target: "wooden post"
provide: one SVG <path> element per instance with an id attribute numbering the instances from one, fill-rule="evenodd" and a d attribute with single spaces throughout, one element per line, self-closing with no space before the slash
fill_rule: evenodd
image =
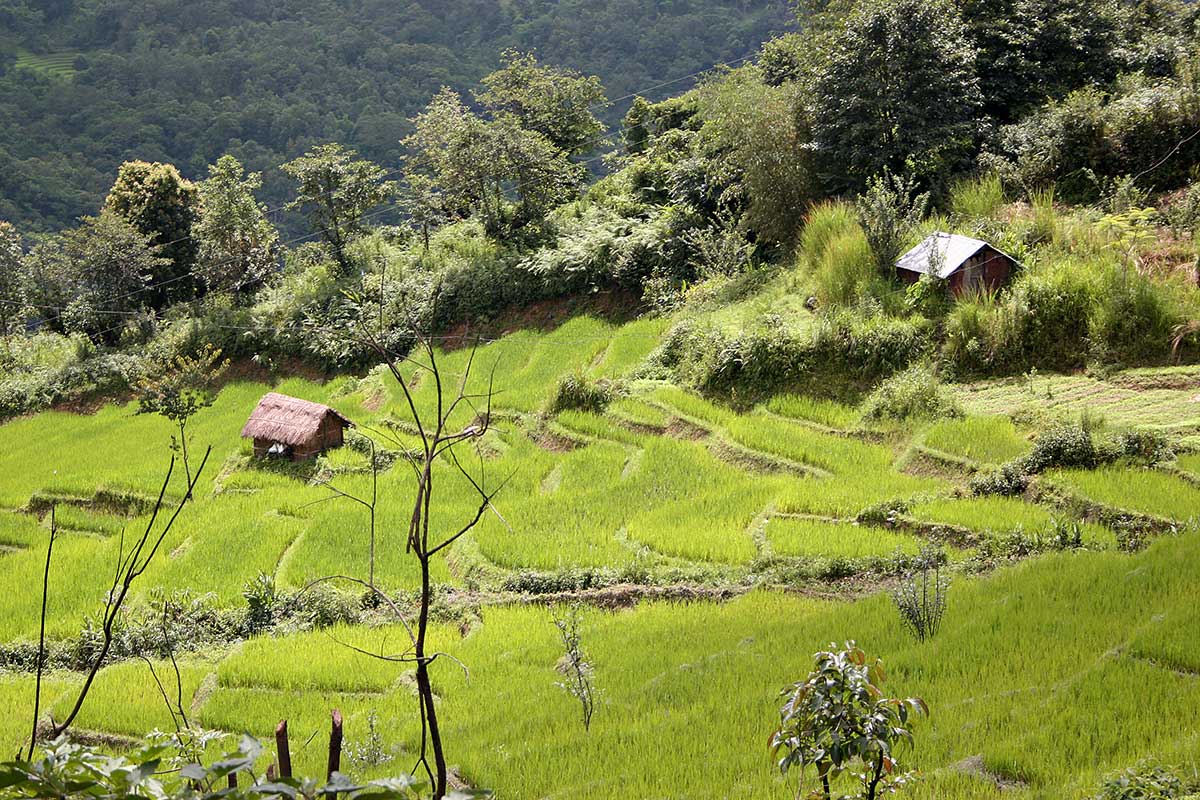
<path id="1" fill-rule="evenodd" d="M 227 777 L 227 783 L 229 789 L 238 789 L 238 780 L 236 772 L 234 773 L 230 773 Z"/>
<path id="2" fill-rule="evenodd" d="M 280 769 L 280 776 L 287 778 L 292 777 L 292 766 L 290 756 L 287 721 L 282 719 L 278 724 L 275 731 L 275 736 Z"/>
<path id="3" fill-rule="evenodd" d="M 276 777 L 276 767 L 274 763 L 268 765 L 266 772 L 266 777 L 268 782 L 274 782 Z"/>
<path id="4" fill-rule="evenodd" d="M 334 772 L 340 771 L 340 762 L 343 734 L 343 719 L 340 710 L 334 709 L 331 716 L 331 732 L 329 744 L 327 779 L 331 779 Z"/>

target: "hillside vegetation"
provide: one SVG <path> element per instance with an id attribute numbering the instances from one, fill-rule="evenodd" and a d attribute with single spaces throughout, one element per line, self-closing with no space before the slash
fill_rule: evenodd
<path id="1" fill-rule="evenodd" d="M 101 2 L 86 0 L 50 3 L 13 0 L 0 4 L 0 217 L 30 232 L 59 230 L 92 211 L 102 197 L 115 167 L 128 158 L 175 162 L 188 177 L 202 178 L 206 166 L 228 151 L 253 170 L 266 171 L 264 199 L 272 208 L 282 205 L 289 185 L 277 167 L 317 143 L 337 139 L 390 166 L 398 166 L 409 119 L 442 84 L 467 90 L 496 66 L 499 53 L 510 46 L 535 51 L 552 62 L 598 73 L 614 98 L 751 54 L 764 39 L 791 24 L 783 0 L 677 2 L 651 5 L 637 2 L 340 2 L 293 0 L 286 2 Z M 687 87 L 684 81 L 662 88 L 654 99 Z"/>
<path id="2" fill-rule="evenodd" d="M 156 51 L 206 54 L 190 88 L 203 101 L 235 66 L 249 97 L 280 95 L 173 129 L 167 100 L 127 119 L 211 138 L 187 157 L 119 151 L 80 221 L 0 226 L 0 577 L 15 590 L 0 594 L 0 746 L 63 728 L 90 747 L 133 755 L 149 728 L 168 730 L 184 761 L 207 763 L 244 731 L 267 741 L 286 717 L 298 774 L 321 776 L 331 708 L 346 712 L 345 773 L 357 780 L 418 773 L 439 800 L 457 786 L 516 798 L 737 797 L 1184 800 L 1200 790 L 1200 641 L 1195 638 L 1200 494 L 1200 86 L 1195 3 L 876 0 L 800 4 L 794 33 L 749 43 L 756 53 L 659 96 L 621 99 L 619 131 L 609 124 L 620 91 L 579 37 L 571 54 L 531 46 L 587 20 L 649 40 L 711 6 L 671 4 L 672 13 L 599 4 L 498 5 L 379 21 L 371 7 L 337 3 L 329 18 L 358 12 L 375 25 L 340 25 L 310 62 L 337 76 L 349 49 L 371 73 L 413 75 L 405 31 L 459 31 L 470 41 L 518 45 L 417 82 L 379 82 L 378 129 L 345 83 L 320 119 L 294 42 L 328 30 L 300 8 L 246 6 L 217 27 L 210 7 L 138 6 L 138 25 L 88 3 L 38 9 L 0 0 L 24 38 L 6 81 L 79 92 L 109 74 L 141 103 L 147 85 L 87 50 L 95 35 L 145 65 Z M 329 405 L 354 423 L 344 445 L 303 463 L 256 456 L 240 429 L 269 390 Z M 954 280 L 902 271 L 896 259 L 936 232 L 984 239 L 1012 269 L 1003 279 L 958 290 Z M 708 28 L 718 50 L 774 19 L 775 6 L 742 3 Z M 230 131 L 257 108 L 304 121 L 277 128 L 271 154 Z M 0 767 L 0 800 L 72 761 Z M 155 797 L 226 784 L 192 766 Z M 425 796 L 403 778 L 362 790 L 378 800 Z M 112 770 L 124 798 L 124 761 L 85 767 L 94 795 Z M 114 619 L 114 587 L 129 564 L 145 565 Z M 239 763 L 255 782 L 278 753 L 270 748 Z M 180 509 L 145 562 L 136 535 L 161 528 Z M 73 80 L 52 51 L 83 48 Z M 257 154 L 288 159 L 274 172 L 255 172 Z M 272 42 L 229 54 L 249 31 Z M 288 197 L 286 226 L 263 205 Z M 40 729 L 28 701 L 41 674 Z M 271 71 L 240 61 L 261 52 Z"/>
<path id="3" fill-rule="evenodd" d="M 517 333 L 482 348 L 474 357 L 508 376 L 495 404 L 500 423 L 484 442 L 487 474 L 512 476 L 493 517 L 449 551 L 437 574 L 444 589 L 436 645 L 470 666 L 469 681 L 449 662 L 435 674 L 460 775 L 518 798 L 560 791 L 595 798 L 664 793 L 693 796 L 739 791 L 756 798 L 786 795 L 761 745 L 771 727 L 774 693 L 795 671 L 794 658 L 836 638 L 852 638 L 887 656 L 894 683 L 925 698 L 935 710 L 906 763 L 922 771 L 912 797 L 991 797 L 998 782 L 1029 798 L 1089 792 L 1103 774 L 1153 754 L 1169 762 L 1194 755 L 1197 734 L 1191 723 L 1200 653 L 1186 632 L 1194 614 L 1196 473 L 1186 457 L 1150 468 L 1134 457 L 1120 457 L 1102 469 L 1047 472 L 1023 498 L 971 495 L 971 473 L 1046 446 L 1034 428 L 973 416 L 917 425 L 916 432 L 863 423 L 854 407 L 782 397 L 748 413 L 733 413 L 669 384 L 629 379 L 661 339 L 661 321 L 618 326 L 579 317 L 549 333 Z M 267 737 L 282 716 L 301 741 L 324 726 L 329 707 L 342 708 L 351 740 L 363 744 L 372 718 L 386 751 L 401 756 L 416 746 L 417 718 L 404 671 L 340 644 L 374 650 L 404 635 L 349 595 L 326 594 L 295 606 L 289 597 L 319 575 L 365 573 L 366 512 L 320 487 L 325 480 L 361 497 L 372 481 L 361 448 L 334 451 L 311 466 L 284 470 L 251 460 L 237 433 L 265 386 L 236 382 L 196 421 L 194 440 L 215 445 L 210 474 L 139 591 L 138 604 L 170 603 L 195 651 L 180 663 L 185 702 L 199 725 Z M 68 667 L 87 635 L 82 622 L 102 599 L 122 529 L 139 529 L 138 512 L 161 476 L 170 424 L 117 404 L 90 416 L 48 412 L 0 427 L 1 568 L 12 585 L 31 585 L 42 568 L 48 505 L 56 502 L 59 531 L 50 597 L 53 676 L 46 696 L 51 714 L 61 714 L 79 680 Z M 727 604 L 640 603 L 636 610 L 587 612 L 586 640 L 602 693 L 592 730 L 584 737 L 569 699 L 555 684 L 559 655 L 548 610 L 527 600 L 567 592 L 620 604 L 674 588 L 693 598 L 746 595 Z M 803 596 L 860 593 L 890 579 L 930 542 L 941 544 L 957 577 L 943 632 L 923 646 L 906 638 L 885 595 L 849 602 Z M 172 723 L 144 664 L 124 654 L 103 671 L 79 724 L 88 730 L 132 736 Z M 1 731 L 11 746 L 24 736 L 31 676 L 21 671 L 38 623 L 37 592 L 5 593 L 0 652 L 14 674 L 0 681 L 10 712 Z M 368 430 L 407 414 L 397 386 L 376 374 L 321 386 L 291 379 L 275 389 L 329 402 Z M 403 597 L 416 578 L 398 539 L 411 487 L 400 464 L 382 474 L 377 580 Z M 602 412 L 546 412 L 563 377 L 623 379 L 627 393 Z M 438 518 L 456 520 L 474 501 L 446 465 Z M 273 587 L 275 620 L 256 638 L 250 599 L 264 579 Z M 979 579 L 970 574 L 1048 551 L 1034 562 Z M 463 367 L 467 350 L 442 356 L 448 377 Z M 297 766 L 316 773 L 323 753 L 305 749 Z M 434 401 L 430 382 L 417 383 L 421 408 Z M 392 764 L 358 765 L 359 774 L 385 774 Z M 132 620 L 126 647 L 136 648 L 138 624 Z M 685 766 L 665 773 L 664 759 Z"/>

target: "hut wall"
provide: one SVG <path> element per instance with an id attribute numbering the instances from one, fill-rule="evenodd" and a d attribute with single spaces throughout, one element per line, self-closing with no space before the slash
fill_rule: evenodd
<path id="1" fill-rule="evenodd" d="M 950 291 L 957 296 L 974 289 L 983 289 L 989 291 L 994 291 L 1002 286 L 1010 278 L 1013 262 L 1009 258 L 990 247 L 984 247 L 950 276 Z"/>

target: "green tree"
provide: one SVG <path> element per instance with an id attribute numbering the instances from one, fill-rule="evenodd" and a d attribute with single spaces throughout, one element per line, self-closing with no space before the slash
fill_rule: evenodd
<path id="1" fill-rule="evenodd" d="M 455 91 L 444 87 L 414 121 L 415 132 L 403 141 L 411 153 L 405 169 L 410 186 L 426 177 L 424 192 L 440 194 L 443 213 L 449 218 L 474 216 L 480 220 L 490 236 L 504 236 L 543 219 L 549 209 L 576 196 L 587 174 L 581 166 L 573 163 L 542 134 L 522 128 L 511 114 L 489 121 L 469 110 Z"/>
<path id="2" fill-rule="evenodd" d="M 14 226 L 7 222 L 0 221 L 0 336 L 6 334 L 14 322 L 19 319 L 22 300 L 23 278 L 23 254 L 21 238 Z"/>
<path id="3" fill-rule="evenodd" d="M 850 15 L 840 33 L 831 39 L 829 52 L 814 81 L 811 115 L 815 143 L 822 160 L 826 179 L 832 189 L 859 188 L 872 176 L 889 169 L 898 174 L 910 163 L 918 175 L 939 176 L 971 152 L 976 134 L 980 95 L 975 70 L 975 50 L 963 32 L 963 22 L 950 0 L 884 0 L 860 3 Z"/>
<path id="4" fill-rule="evenodd" d="M 487 90 L 476 95 L 477 101 L 497 118 L 505 114 L 514 116 L 522 129 L 542 134 L 554 146 L 570 155 L 575 155 L 595 149 L 599 144 L 597 138 L 604 130 L 603 123 L 593 114 L 593 109 L 607 106 L 604 89 L 598 76 L 584 76 L 576 71 L 541 65 L 533 54 L 509 49 L 502 54 L 502 67 L 481 80 Z"/>
<path id="5" fill-rule="evenodd" d="M 445 215 L 441 195 L 431 177 L 421 174 L 411 174 L 405 176 L 404 186 L 401 195 L 401 202 L 411 225 L 420 234 L 424 249 L 428 251 L 431 230 L 445 219 Z"/>
<path id="6" fill-rule="evenodd" d="M 172 164 L 129 161 L 122 165 L 105 201 L 105 208 L 125 219 L 159 248 L 158 254 L 165 259 L 161 268 L 151 276 L 150 303 L 154 308 L 161 308 L 173 301 L 190 299 L 195 296 L 198 285 L 194 271 L 197 249 L 192 229 L 199 212 L 199 193 L 196 185 L 182 177 Z"/>
<path id="7" fill-rule="evenodd" d="M 742 225 L 767 242 L 789 243 L 798 232 L 801 220 L 816 191 L 807 126 L 796 113 L 799 91 L 793 83 L 776 86 L 766 84 L 757 68 L 742 68 L 705 85 L 699 91 L 700 114 L 705 119 L 700 133 L 705 147 L 711 150 L 707 160 L 719 170 L 732 168 L 733 191 L 725 191 L 728 200 L 743 208 Z"/>
<path id="8" fill-rule="evenodd" d="M 136 390 L 140 413 L 155 413 L 172 422 L 177 428 L 177 435 L 172 435 L 171 450 L 181 454 L 188 486 L 192 486 L 188 448 L 187 424 L 197 412 L 212 405 L 215 399 L 214 386 L 229 364 L 228 360 L 220 361 L 221 350 L 207 344 L 196 356 L 178 355 L 158 374 L 145 377 L 138 383 Z M 190 488 L 186 499 L 191 499 Z"/>
<path id="9" fill-rule="evenodd" d="M 1012 121 L 1033 106 L 1051 98 L 1060 98 L 1070 91 L 1093 82 L 1106 82 L 1116 74 L 1121 64 L 1118 29 L 1120 3 L 1109 0 L 960 0 L 961 19 L 978 52 L 977 66 L 986 114 L 1004 121 Z"/>
<path id="10" fill-rule="evenodd" d="M 266 217 L 264 208 L 256 200 L 254 194 L 261 186 L 261 174 L 255 173 L 245 174 L 241 163 L 231 155 L 223 155 L 209 170 L 208 178 L 199 184 L 202 213 L 194 228 L 199 247 L 198 271 L 207 291 L 225 291 L 241 294 L 252 292 L 275 270 L 279 251 L 279 235 Z"/>
<path id="11" fill-rule="evenodd" d="M 868 183 L 866 192 L 855 200 L 856 211 L 878 269 L 886 275 L 891 275 L 909 237 L 924 218 L 930 199 L 929 193 L 918 193 L 915 178 L 905 178 L 886 172 L 872 178 Z"/>
<path id="12" fill-rule="evenodd" d="M 37 244 L 24 260 L 26 275 L 26 293 L 31 306 L 59 330 L 86 332 L 102 341 L 115 342 L 122 326 L 137 310 L 149 304 L 148 282 L 170 262 L 160 257 L 150 235 L 142 233 L 118 215 L 105 210 L 99 216 L 83 218 L 81 225 Z"/>
<path id="13" fill-rule="evenodd" d="M 381 167 L 367 160 L 355 159 L 357 153 L 334 142 L 313 148 L 303 156 L 283 165 L 282 170 L 296 181 L 297 197 L 287 205 L 288 209 L 303 209 L 307 211 L 310 223 L 328 245 L 344 276 L 349 275 L 352 268 L 347 252 L 347 246 L 353 238 L 365 230 L 363 216 L 372 209 L 391 200 L 395 192 L 395 182 L 385 180 L 387 172 Z"/>
<path id="14" fill-rule="evenodd" d="M 848 769 L 857 768 L 853 775 L 861 782 L 866 800 L 874 800 L 901 778 L 893 751 L 900 742 L 911 742 L 912 737 L 907 725 L 911 715 L 929 713 L 926 704 L 919 698 L 896 699 L 885 696 L 880 688 L 885 678 L 881 660 L 868 665 L 865 653 L 849 641 L 842 650 L 832 649 L 816 653 L 814 668 L 807 678 L 784 689 L 780 728 L 772 735 L 771 745 L 776 755 L 781 755 L 778 764 L 783 774 L 793 767 L 813 767 L 821 783 L 821 797 L 831 800 L 831 783 Z"/>

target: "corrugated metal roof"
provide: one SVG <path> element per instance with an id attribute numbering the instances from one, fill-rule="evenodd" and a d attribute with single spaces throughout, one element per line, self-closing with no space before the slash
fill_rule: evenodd
<path id="1" fill-rule="evenodd" d="M 981 249 L 989 244 L 984 241 L 958 234 L 952 234 L 939 231 L 932 234 L 899 258 L 895 268 L 925 274 L 935 274 L 940 278 L 947 278 Z"/>

